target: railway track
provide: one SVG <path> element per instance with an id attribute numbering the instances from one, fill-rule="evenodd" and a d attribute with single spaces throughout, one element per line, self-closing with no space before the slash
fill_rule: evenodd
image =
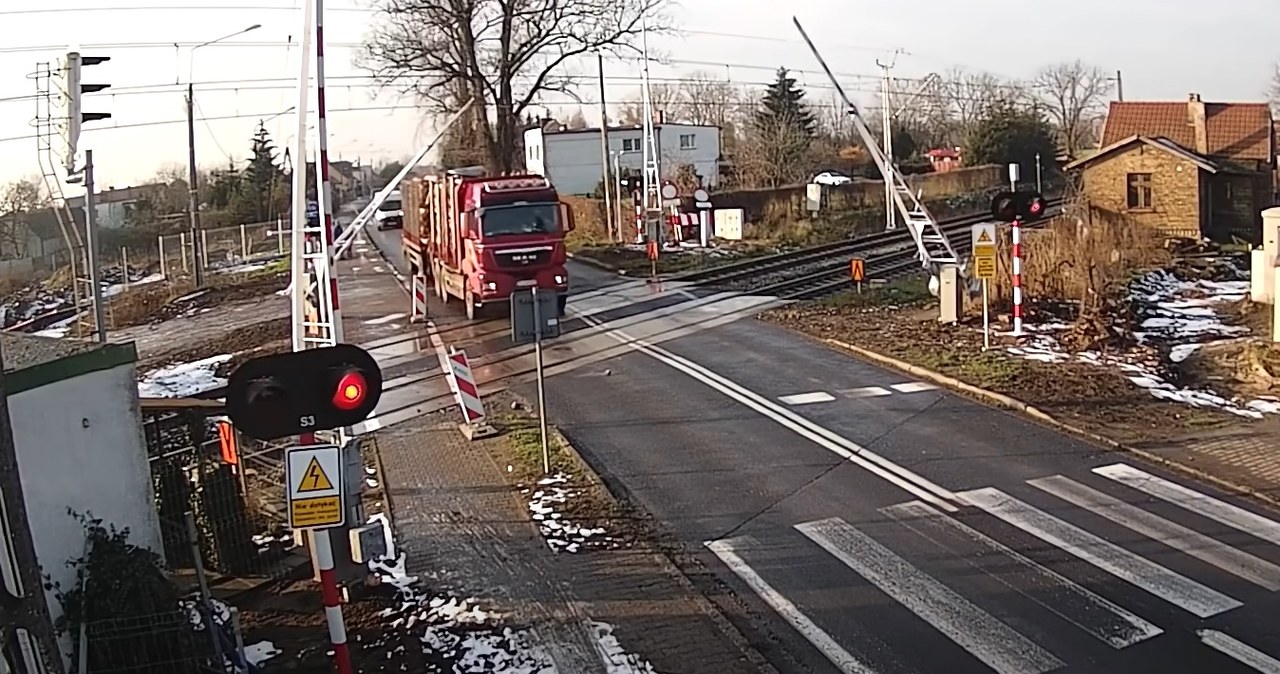
<path id="1" fill-rule="evenodd" d="M 815 297 L 847 287 L 849 259 L 862 256 L 866 261 L 868 277 L 887 278 L 886 274 L 904 275 L 919 267 L 914 246 L 907 229 L 881 232 L 850 240 L 829 243 L 781 253 L 748 259 L 670 277 L 672 281 L 692 282 L 699 285 L 760 294 L 774 294 L 791 299 Z M 968 249 L 967 234 L 972 225 L 990 220 L 986 213 L 941 221 L 938 226 L 950 238 L 960 236 L 952 243 L 958 252 Z M 1059 212 L 1061 199 L 1049 201 L 1049 218 Z M 816 290 L 828 287 L 833 290 Z"/>

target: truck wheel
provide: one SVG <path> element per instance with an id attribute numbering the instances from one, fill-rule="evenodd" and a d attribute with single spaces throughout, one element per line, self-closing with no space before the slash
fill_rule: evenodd
<path id="1" fill-rule="evenodd" d="M 562 295 L 557 298 L 557 317 L 564 317 L 566 313 L 567 302 L 568 296 Z"/>
<path id="2" fill-rule="evenodd" d="M 466 307 L 466 316 L 468 320 L 475 320 L 478 316 L 480 312 L 480 308 L 476 302 L 473 294 L 469 290 L 464 293 L 464 300 Z"/>

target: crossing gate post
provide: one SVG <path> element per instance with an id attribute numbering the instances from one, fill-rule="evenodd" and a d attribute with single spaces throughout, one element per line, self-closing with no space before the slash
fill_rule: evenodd
<path id="1" fill-rule="evenodd" d="M 460 429 L 465 437 L 469 440 L 497 435 L 497 430 L 488 423 L 480 393 L 466 355 L 464 351 L 451 348 L 448 357 L 450 365 L 449 380 L 464 419 Z"/>
<path id="2" fill-rule="evenodd" d="M 420 274 L 412 277 L 411 286 L 411 311 L 410 322 L 423 322 L 428 318 L 427 307 L 427 287 L 426 278 Z"/>

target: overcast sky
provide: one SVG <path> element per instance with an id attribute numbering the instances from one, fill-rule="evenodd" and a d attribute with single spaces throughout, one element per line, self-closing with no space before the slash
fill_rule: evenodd
<path id="1" fill-rule="evenodd" d="M 1126 99 L 1182 99 L 1196 91 L 1207 100 L 1262 100 L 1280 47 L 1273 37 L 1280 20 L 1278 0 L 1223 0 L 1211 7 L 1185 0 L 1080 0 L 1059 3 L 1006 0 L 881 0 L 684 0 L 672 10 L 684 38 L 655 38 L 650 45 L 680 63 L 652 66 L 654 78 L 674 78 L 699 69 L 740 82 L 764 83 L 778 65 L 796 69 L 804 85 L 826 85 L 789 20 L 795 12 L 829 61 L 853 89 L 868 92 L 875 88 L 876 58 L 888 61 L 899 47 L 894 75 L 913 78 L 959 66 L 1015 78 L 1029 77 L 1044 64 L 1079 58 L 1109 71 L 1122 70 Z M 0 182 L 40 173 L 31 120 L 35 113 L 33 72 L 39 62 L 54 62 L 72 46 L 113 60 L 85 70 L 86 82 L 113 84 L 111 89 L 91 99 L 85 110 L 113 113 L 113 119 L 87 126 L 80 145 L 94 149 L 99 184 L 121 187 L 144 182 L 165 164 L 186 165 L 187 148 L 182 83 L 197 82 L 197 118 L 197 144 L 201 167 L 216 167 L 244 159 L 257 122 L 295 105 L 302 0 L 270 0 L 256 8 L 247 0 L 75 0 L 6 0 L 0 7 L 0 147 Z M 331 0 L 326 7 L 327 68 L 332 158 L 375 162 L 410 156 L 430 134 L 432 120 L 409 108 L 414 101 L 387 93 L 377 96 L 364 72 L 353 64 L 356 46 L 376 16 L 363 0 Z M 288 143 L 297 123 L 289 113 L 266 122 L 278 145 Z M 217 39 L 253 24 L 262 24 L 256 31 L 194 51 L 173 47 Z M 639 76 L 638 63 L 608 62 L 605 79 Z M 635 81 L 611 84 L 606 96 L 615 100 L 634 98 Z M 573 110 L 551 99 L 551 113 L 565 118 Z M 1010 29 L 998 35 L 991 27 L 1002 15 Z M 592 61 L 571 66 L 587 74 L 595 70 Z M 811 95 L 825 102 L 830 92 L 814 90 Z"/>

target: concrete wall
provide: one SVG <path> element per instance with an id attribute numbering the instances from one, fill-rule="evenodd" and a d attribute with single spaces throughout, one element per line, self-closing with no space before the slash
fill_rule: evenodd
<path id="1" fill-rule="evenodd" d="M 1200 237 L 1202 216 L 1200 169 L 1194 164 L 1162 150 L 1139 143 L 1084 168 L 1082 174 L 1083 190 L 1091 205 L 1104 211 L 1127 214 L 1131 221 L 1172 237 Z M 1127 177 L 1129 173 L 1152 173 L 1153 195 L 1153 209 L 1129 211 L 1127 204 Z"/>
<path id="2" fill-rule="evenodd" d="M 603 177 L 599 130 L 544 133 L 540 128 L 525 131 L 525 162 L 529 172 L 547 176 L 562 195 L 591 195 Z M 720 129 L 713 127 L 672 124 L 665 124 L 656 128 L 663 177 L 668 178 L 679 166 L 690 165 L 713 186 L 719 185 Z M 617 153 L 619 165 L 624 172 L 638 173 L 643 169 L 642 129 L 614 128 L 609 131 L 610 162 Z"/>
<path id="3" fill-rule="evenodd" d="M 162 550 L 159 520 L 156 514 L 146 448 L 141 426 L 135 367 L 130 364 L 66 379 L 15 394 L 9 400 L 17 458 L 35 552 L 42 571 L 65 588 L 74 585 L 76 572 L 65 563 L 84 554 L 84 533 L 81 524 L 68 514 L 68 508 L 82 514 L 89 513 L 118 529 L 129 528 L 131 543 L 158 551 Z M 51 620 L 57 621 L 63 610 L 53 591 L 45 592 Z M 70 658 L 70 641 L 63 639 L 64 658 Z"/>

